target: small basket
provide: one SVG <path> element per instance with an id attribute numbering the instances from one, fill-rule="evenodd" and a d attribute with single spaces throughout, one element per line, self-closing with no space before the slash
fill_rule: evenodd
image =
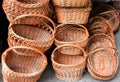
<path id="1" fill-rule="evenodd" d="M 56 18 L 57 16 L 58 23 L 69 24 L 86 24 L 88 21 L 89 16 L 91 9 L 90 5 L 89 7 L 80 8 L 82 7 L 73 8 L 69 7 L 61 7 L 55 6 Z"/>
<path id="2" fill-rule="evenodd" d="M 110 80 L 114 78 L 118 71 L 119 62 L 118 57 L 118 52 L 116 48 L 106 47 L 100 47 L 95 50 L 89 53 L 89 56 L 87 60 L 87 65 L 88 71 L 92 77 L 93 77 L 100 80 Z"/>
<path id="3" fill-rule="evenodd" d="M 86 48 L 86 52 L 88 53 L 92 51 L 98 47 L 101 46 L 115 47 L 116 47 L 115 42 L 114 42 L 112 38 L 111 40 L 111 37 L 103 33 L 99 34 L 96 34 L 90 37 Z"/>
<path id="4" fill-rule="evenodd" d="M 113 1 L 113 7 L 117 8 L 115 9 L 120 9 L 120 1 L 119 0 L 117 1 Z"/>
<path id="5" fill-rule="evenodd" d="M 90 2 L 92 1 L 90 0 L 52 0 L 52 1 L 55 6 L 66 7 L 83 7 L 87 5 L 89 1 Z"/>
<path id="6" fill-rule="evenodd" d="M 110 26 L 109 22 L 106 21 L 103 17 L 99 16 L 94 16 L 96 17 L 91 18 L 88 23 L 88 30 L 91 36 L 95 34 L 103 33 L 109 35 L 114 41 L 115 39 L 111 25 Z"/>
<path id="7" fill-rule="evenodd" d="M 49 6 L 49 0 L 4 0 L 3 3 L 3 8 L 9 21 L 11 22 L 12 21 L 18 16 L 25 14 L 40 14 L 44 15 L 49 16 L 49 12 L 51 12 Z"/>
<path id="8" fill-rule="evenodd" d="M 23 15 L 18 17 L 11 23 L 9 27 L 8 38 L 8 43 L 10 47 L 13 46 L 24 46 L 33 47 L 38 49 L 43 52 L 45 52 L 50 48 L 53 43 L 54 39 L 55 27 L 55 25 L 52 21 L 52 20 L 45 16 L 41 15 L 33 15 L 27 14 L 29 15 Z M 52 29 L 53 27 L 54 29 Z"/>
<path id="9" fill-rule="evenodd" d="M 73 44 L 79 47 L 85 48 L 88 42 L 89 35 L 88 31 L 83 25 L 69 24 L 61 24 L 57 26 L 55 36 L 55 42 L 56 46 L 58 46 L 66 44 Z"/>
<path id="10" fill-rule="evenodd" d="M 5 51 L 2 55 L 2 69 L 3 81 L 6 82 L 36 82 L 40 77 L 42 73 L 45 69 L 47 65 L 47 59 L 44 54 L 40 51 L 36 49 L 28 47 L 20 46 L 15 46 L 17 47 L 13 47 L 9 48 L 6 50 Z"/>
<path id="11" fill-rule="evenodd" d="M 78 80 L 82 77 L 86 64 L 86 56 L 87 56 L 84 50 L 83 49 L 78 47 L 74 45 L 64 45 L 57 47 L 53 52 L 51 57 L 52 63 L 55 73 L 56 77 L 58 77 L 60 79 L 68 81 L 74 81 Z"/>

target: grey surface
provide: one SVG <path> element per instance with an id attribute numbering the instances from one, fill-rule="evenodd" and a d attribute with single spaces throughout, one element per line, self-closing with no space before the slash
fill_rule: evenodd
<path id="1" fill-rule="evenodd" d="M 61 80 L 60 80 L 55 77 L 54 72 L 52 68 L 51 62 L 49 62 L 49 64 L 44 72 L 40 78 L 38 82 L 66 82 Z M 109 81 L 102 81 L 96 80 L 90 76 L 88 72 L 86 70 L 85 73 L 83 75 L 82 79 L 81 79 L 77 82 L 120 82 L 120 71 L 119 73 L 120 69 L 119 67 L 118 73 L 115 78 Z M 120 30 L 115 34 L 116 39 L 116 43 L 118 50 L 120 56 Z M 2 82 L 2 77 L 0 72 L 0 81 L 1 82 Z M 1 64 L 0 66 L 0 70 L 1 72 Z M 119 59 L 120 61 L 120 57 L 119 55 Z"/>

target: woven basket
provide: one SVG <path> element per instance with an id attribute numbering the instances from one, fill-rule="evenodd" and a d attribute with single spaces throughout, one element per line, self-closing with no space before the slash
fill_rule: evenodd
<path id="1" fill-rule="evenodd" d="M 52 0 L 54 5 L 56 6 L 65 7 L 83 7 L 87 5 L 89 1 L 90 2 L 92 1 L 90 0 Z"/>
<path id="2" fill-rule="evenodd" d="M 119 64 L 118 56 L 118 52 L 115 48 L 107 47 L 99 47 L 99 48 L 89 53 L 89 56 L 87 60 L 87 66 L 88 70 L 92 77 L 93 77 L 100 80 L 109 80 L 114 78 L 117 73 L 118 68 Z"/>
<path id="3" fill-rule="evenodd" d="M 105 34 L 101 33 L 102 34 L 96 34 L 90 37 L 89 40 L 89 41 L 86 48 L 86 52 L 88 53 L 92 51 L 98 47 L 101 46 L 115 47 L 116 47 L 115 43 L 111 38 L 111 37 Z"/>
<path id="4" fill-rule="evenodd" d="M 58 22 L 58 23 L 69 24 L 86 24 L 88 21 L 89 16 L 91 9 L 90 5 L 89 7 L 82 8 L 78 7 L 77 8 L 65 7 L 60 7 L 56 6 L 55 9 L 56 15 Z"/>
<path id="5" fill-rule="evenodd" d="M 88 39 L 89 35 L 88 31 L 83 25 L 69 24 L 61 24 L 57 26 L 55 36 L 55 42 L 56 46 L 58 46 L 66 44 L 73 44 L 79 47 L 85 48 L 88 42 Z"/>
<path id="6" fill-rule="evenodd" d="M 4 0 L 3 3 L 3 8 L 6 14 L 9 21 L 11 22 L 12 21 L 18 16 L 25 14 L 40 14 L 44 15 L 49 16 L 50 9 L 49 6 L 49 0 Z"/>
<path id="7" fill-rule="evenodd" d="M 8 38 L 8 44 L 11 44 L 8 46 L 12 47 L 10 46 L 24 46 L 33 47 L 38 49 L 42 51 L 42 52 L 46 52 L 51 46 L 52 45 L 54 40 L 55 26 L 51 19 L 48 18 L 48 17 L 41 15 L 33 15 L 27 14 L 29 15 L 23 15 L 18 17 L 13 21 L 9 27 Z M 54 30 L 52 29 L 53 27 L 54 29 Z"/>
<path id="8" fill-rule="evenodd" d="M 115 9 L 120 9 L 120 1 L 113 1 L 113 7 L 117 8 Z"/>
<path id="9" fill-rule="evenodd" d="M 43 53 L 36 49 L 22 46 L 18 46 L 16 47 L 12 47 L 6 50 L 5 51 L 2 55 L 2 69 L 3 81 L 6 82 L 36 82 L 40 77 L 42 73 L 45 69 L 47 64 L 47 59 Z"/>
<path id="10" fill-rule="evenodd" d="M 104 18 L 99 16 L 94 16 L 96 17 L 91 18 L 88 23 L 88 29 L 91 36 L 95 34 L 103 33 L 109 35 L 114 41 L 115 39 L 112 28 L 110 24 L 110 23 L 107 22 Z"/>
<path id="11" fill-rule="evenodd" d="M 74 81 L 78 80 L 82 77 L 86 64 L 86 56 L 87 56 L 84 50 L 83 49 L 78 47 L 74 45 L 64 45 L 57 47 L 53 52 L 51 57 L 52 63 L 55 73 L 56 77 L 58 77 L 60 79 L 68 81 Z"/>

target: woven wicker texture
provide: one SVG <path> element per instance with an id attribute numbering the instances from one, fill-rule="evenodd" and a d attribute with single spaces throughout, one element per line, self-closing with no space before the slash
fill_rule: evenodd
<path id="1" fill-rule="evenodd" d="M 28 46 L 28 47 L 30 46 L 38 49 L 42 51 L 42 52 L 46 52 L 51 46 L 54 40 L 54 37 L 55 29 L 53 29 L 51 28 L 55 28 L 55 26 L 51 19 L 48 18 L 48 17 L 41 15 L 23 15 L 21 16 L 20 16 L 14 20 L 9 27 L 8 38 L 8 43 L 10 47 L 13 46 Z"/>
<path id="2" fill-rule="evenodd" d="M 19 46 L 15 47 L 12 47 L 6 50 L 5 51 L 2 55 L 2 67 L 3 81 L 6 82 L 36 82 L 40 77 L 42 73 L 45 69 L 47 64 L 47 59 L 43 53 L 36 49 L 30 48 L 28 47 Z"/>
<path id="3" fill-rule="evenodd" d="M 66 44 L 73 44 L 80 47 L 85 48 L 87 44 L 89 35 L 88 31 L 83 25 L 69 24 L 61 24 L 57 26 L 55 36 L 55 42 L 56 46 L 58 46 Z"/>
<path id="4" fill-rule="evenodd" d="M 115 40 L 112 28 L 110 24 L 110 23 L 107 22 L 104 18 L 99 16 L 94 16 L 96 17 L 91 18 L 88 23 L 88 30 L 91 36 L 95 34 L 103 33 L 108 35 L 114 40 Z"/>
<path id="5" fill-rule="evenodd" d="M 89 1 L 90 2 L 92 0 L 52 0 L 54 5 L 62 7 L 83 7 L 87 5 Z"/>
<path id="6" fill-rule="evenodd" d="M 82 77 L 86 64 L 86 56 L 87 56 L 84 50 L 83 49 L 78 47 L 74 45 L 64 45 L 60 46 L 56 48 L 55 49 L 52 54 L 51 58 L 53 67 L 55 72 L 56 77 L 58 77 L 60 79 L 68 81 L 74 81 L 78 80 Z"/>
<path id="7" fill-rule="evenodd" d="M 118 58 L 118 51 L 116 49 L 108 47 L 101 47 L 103 48 L 99 48 L 95 50 L 90 53 L 89 52 L 89 56 L 87 60 L 87 66 L 88 70 L 92 77 L 93 77 L 100 80 L 109 80 L 114 78 L 117 73 L 119 63 Z"/>
<path id="8" fill-rule="evenodd" d="M 11 22 L 12 21 L 18 16 L 25 14 L 40 14 L 44 15 L 49 16 L 50 9 L 49 6 L 49 0 L 3 0 L 3 8 L 6 14 L 9 21 Z"/>
<path id="9" fill-rule="evenodd" d="M 114 8 L 119 9 L 120 7 L 120 1 L 119 0 L 117 1 L 113 1 L 113 7 L 116 7 Z"/>
<path id="10" fill-rule="evenodd" d="M 86 7 L 82 8 L 78 7 L 74 8 L 68 7 L 60 7 L 56 6 L 55 9 L 56 15 L 58 22 L 58 23 L 69 24 L 86 24 L 88 21 L 89 15 L 91 10 L 91 6 Z"/>
<path id="11" fill-rule="evenodd" d="M 114 42 L 112 38 L 111 40 L 111 37 L 105 34 L 101 33 L 102 34 L 96 34 L 90 37 L 86 48 L 86 52 L 88 53 L 92 51 L 98 47 L 102 46 L 115 47 L 116 47 L 115 43 Z"/>

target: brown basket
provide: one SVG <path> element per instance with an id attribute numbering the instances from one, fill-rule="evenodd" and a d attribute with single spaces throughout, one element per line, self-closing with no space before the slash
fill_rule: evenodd
<path id="1" fill-rule="evenodd" d="M 51 57 L 52 63 L 55 73 L 56 77 L 58 77 L 60 79 L 68 81 L 74 81 L 78 80 L 82 77 L 86 64 L 86 56 L 87 56 L 84 50 L 83 49 L 78 47 L 74 45 L 64 45 L 57 47 L 53 52 Z"/>
<path id="2" fill-rule="evenodd" d="M 77 8 L 65 7 L 60 7 L 56 6 L 55 8 L 57 20 L 58 20 L 58 23 L 69 24 L 86 24 L 88 21 L 89 16 L 91 9 L 90 5 L 89 7 L 82 8 L 78 7 Z"/>
<path id="3" fill-rule="evenodd" d="M 99 48 L 89 53 L 89 56 L 87 60 L 87 66 L 88 70 L 92 77 L 93 77 L 100 80 L 109 80 L 114 78 L 117 73 L 119 63 L 118 56 L 118 52 L 115 48 L 107 47 L 99 47 Z"/>
<path id="4" fill-rule="evenodd" d="M 6 14 L 9 21 L 11 22 L 12 21 L 18 16 L 25 14 L 40 14 L 44 15 L 49 16 L 50 9 L 49 6 L 49 0 L 4 0 L 3 3 L 3 8 Z"/>
<path id="5" fill-rule="evenodd" d="M 113 1 L 113 7 L 117 8 L 115 9 L 120 9 L 120 1 Z"/>
<path id="6" fill-rule="evenodd" d="M 58 46 L 66 44 L 73 44 L 79 47 L 85 48 L 87 44 L 89 35 L 88 31 L 83 25 L 69 24 L 61 24 L 57 26 L 55 36 L 55 42 L 56 46 Z"/>
<path id="7" fill-rule="evenodd" d="M 29 15 L 23 15 L 18 17 L 11 23 L 9 27 L 8 38 L 8 43 L 10 47 L 13 46 L 28 46 L 36 48 L 42 51 L 42 52 L 46 52 L 51 46 L 52 45 L 54 40 L 55 26 L 51 19 L 48 18 L 48 17 L 41 15 L 33 15 L 27 14 Z M 54 29 L 54 30 L 52 29 L 53 27 Z"/>
<path id="8" fill-rule="evenodd" d="M 92 1 L 90 0 L 53 0 L 53 4 L 57 6 L 64 7 L 83 7 L 87 5 L 89 1 L 90 2 Z"/>
<path id="9" fill-rule="evenodd" d="M 6 82 L 36 82 L 40 77 L 42 73 L 45 69 L 47 65 L 47 59 L 43 53 L 36 49 L 22 46 L 18 46 L 16 47 L 12 47 L 6 50 L 5 51 L 2 55 L 2 69 L 3 81 Z"/>
<path id="10" fill-rule="evenodd" d="M 116 47 L 116 46 L 114 42 L 111 38 L 111 37 L 103 33 L 99 34 L 96 34 L 90 37 L 89 40 L 89 41 L 86 48 L 86 52 L 88 53 L 92 51 L 98 47 L 101 46 L 115 47 Z"/>
<path id="11" fill-rule="evenodd" d="M 99 16 L 94 16 L 96 17 L 91 18 L 88 23 L 88 29 L 91 36 L 95 34 L 103 33 L 108 35 L 114 40 L 115 40 L 112 28 L 110 24 L 110 23 L 107 22 L 104 18 Z"/>

